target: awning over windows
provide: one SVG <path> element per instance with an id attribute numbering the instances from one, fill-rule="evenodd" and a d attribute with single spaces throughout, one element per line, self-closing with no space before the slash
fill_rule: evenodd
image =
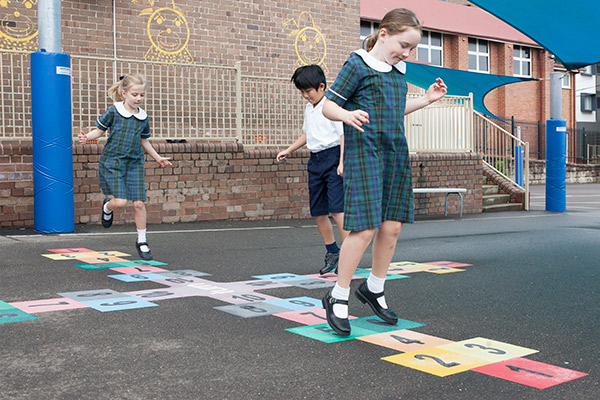
<path id="1" fill-rule="evenodd" d="M 502 0 L 470 0 L 471 2 L 484 9 L 528 36 L 556 56 L 567 69 L 575 69 L 600 62 L 600 47 L 596 44 L 600 36 L 600 8 L 598 0 L 572 0 L 567 2 L 560 0 Z"/>
<path id="2" fill-rule="evenodd" d="M 516 77 L 472 72 L 445 68 L 416 63 L 406 62 L 407 68 L 405 76 L 408 82 L 422 88 L 426 89 L 434 82 L 436 78 L 441 77 L 448 87 L 448 95 L 463 96 L 467 96 L 473 92 L 473 97 L 474 109 L 486 115 L 499 119 L 488 110 L 484 104 L 484 99 L 487 94 L 494 89 L 500 86 L 512 83 L 535 80 L 537 79 L 532 78 Z"/>

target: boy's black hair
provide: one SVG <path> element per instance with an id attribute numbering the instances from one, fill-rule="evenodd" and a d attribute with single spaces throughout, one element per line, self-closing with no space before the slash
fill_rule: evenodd
<path id="1" fill-rule="evenodd" d="M 324 72 L 320 66 L 316 65 L 307 65 L 297 68 L 291 79 L 291 80 L 299 90 L 307 90 L 312 88 L 317 90 L 322 82 L 327 88 L 326 78 Z"/>

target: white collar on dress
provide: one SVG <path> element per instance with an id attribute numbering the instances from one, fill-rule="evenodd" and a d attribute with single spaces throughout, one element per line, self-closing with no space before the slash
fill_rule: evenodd
<path id="1" fill-rule="evenodd" d="M 116 109 L 121 116 L 125 118 L 129 118 L 129 117 L 133 116 L 139 120 L 145 120 L 147 117 L 147 113 L 140 107 L 139 106 L 138 111 L 135 115 L 127 110 L 124 105 L 124 102 L 118 102 L 114 104 Z"/>
<path id="2" fill-rule="evenodd" d="M 377 71 L 382 72 L 389 72 L 392 70 L 392 66 L 386 63 L 375 58 L 364 49 L 360 49 L 353 51 L 353 52 L 360 56 L 367 65 L 371 68 Z M 399 63 L 393 66 L 401 73 L 405 75 L 406 69 L 406 64 L 404 61 L 400 61 Z"/>

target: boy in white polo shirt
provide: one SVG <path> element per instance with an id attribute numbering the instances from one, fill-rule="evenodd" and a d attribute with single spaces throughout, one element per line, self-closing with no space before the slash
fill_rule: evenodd
<path id="1" fill-rule="evenodd" d="M 281 161 L 286 159 L 291 153 L 305 145 L 312 154 L 307 164 L 310 206 L 310 211 L 316 222 L 317 226 L 326 246 L 325 265 L 319 272 L 324 274 L 333 270 L 337 271 L 337 266 L 339 258 L 339 248 L 336 242 L 331 221 L 329 219 L 330 214 L 336 223 L 342 242 L 349 232 L 343 230 L 344 193 L 342 176 L 343 172 L 343 127 L 342 122 L 335 122 L 323 117 L 322 108 L 325 101 L 326 79 L 323 71 L 318 65 L 307 65 L 299 68 L 294 73 L 291 80 L 300 91 L 303 98 L 308 101 L 304 114 L 303 133 L 296 142 L 284 150 L 278 153 L 276 160 Z"/>

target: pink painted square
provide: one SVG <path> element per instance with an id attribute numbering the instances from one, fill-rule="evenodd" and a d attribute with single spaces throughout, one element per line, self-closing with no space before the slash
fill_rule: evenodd
<path id="1" fill-rule="evenodd" d="M 72 299 L 62 297 L 60 298 L 17 302 L 9 303 L 10 305 L 30 314 L 40 313 L 45 312 L 60 311 L 72 309 L 85 308 L 89 307 L 89 306 Z"/>
<path id="2" fill-rule="evenodd" d="M 305 325 L 317 325 L 322 324 L 327 322 L 325 311 L 323 308 L 317 308 L 311 309 L 285 312 L 281 313 L 273 314 L 274 316 L 293 321 Z M 349 316 L 349 319 L 356 319 L 357 317 L 353 316 Z"/>
<path id="3" fill-rule="evenodd" d="M 515 358 L 509 360 L 479 367 L 472 369 L 473 371 L 518 383 L 540 389 L 545 389 L 559 384 L 565 382 L 587 376 L 588 374 L 523 358 Z"/>
<path id="4" fill-rule="evenodd" d="M 460 263 L 456 262 L 448 261 L 436 261 L 432 262 L 425 262 L 422 264 L 442 266 L 453 268 L 458 268 L 462 267 L 473 266 L 473 264 Z"/>
<path id="5" fill-rule="evenodd" d="M 64 248 L 62 249 L 48 249 L 48 251 L 55 253 L 61 254 L 66 253 L 77 253 L 88 252 L 92 252 L 94 251 L 86 248 Z"/>
<path id="6" fill-rule="evenodd" d="M 119 273 L 128 274 L 146 273 L 151 272 L 160 272 L 169 271 L 167 270 L 162 268 L 151 266 L 140 266 L 138 267 L 126 267 L 110 268 L 111 270 Z"/>

